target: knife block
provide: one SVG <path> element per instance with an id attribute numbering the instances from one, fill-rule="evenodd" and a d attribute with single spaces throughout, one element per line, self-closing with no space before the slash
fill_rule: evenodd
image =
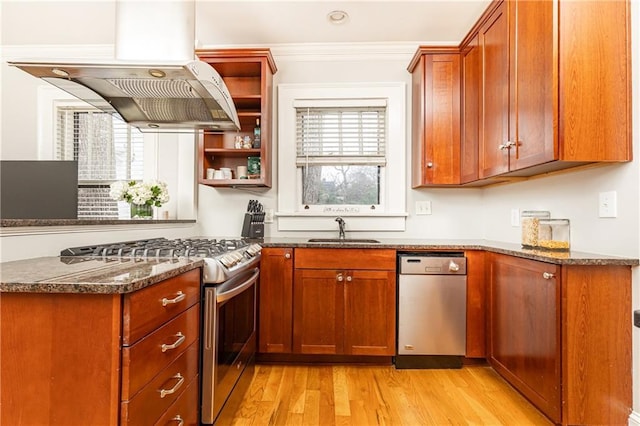
<path id="1" fill-rule="evenodd" d="M 243 226 L 241 236 L 245 238 L 264 238 L 264 213 L 253 213 L 247 212 L 244 216 Z"/>

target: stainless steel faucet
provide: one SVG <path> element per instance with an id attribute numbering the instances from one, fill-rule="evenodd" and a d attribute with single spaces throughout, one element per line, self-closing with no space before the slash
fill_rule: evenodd
<path id="1" fill-rule="evenodd" d="M 338 221 L 339 229 L 339 239 L 345 239 L 345 222 L 343 218 L 339 217 L 338 216 L 335 220 L 337 223 Z"/>

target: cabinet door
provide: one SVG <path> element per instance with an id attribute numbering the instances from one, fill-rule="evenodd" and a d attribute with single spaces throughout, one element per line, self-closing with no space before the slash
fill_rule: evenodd
<path id="1" fill-rule="evenodd" d="M 259 296 L 259 314 L 258 351 L 265 353 L 290 353 L 292 349 L 293 264 L 293 248 L 263 248 L 261 258 Z"/>
<path id="2" fill-rule="evenodd" d="M 344 348 L 345 354 L 358 355 L 395 355 L 396 327 L 396 280 L 394 271 L 378 271 L 356 270 L 345 272 L 345 304 L 344 313 L 345 341 Z"/>
<path id="3" fill-rule="evenodd" d="M 466 183 L 478 180 L 478 164 L 480 108 L 481 80 L 481 61 L 482 57 L 481 50 L 479 46 L 479 37 L 477 34 L 462 50 L 462 122 L 460 179 L 461 183 Z"/>
<path id="4" fill-rule="evenodd" d="M 518 1 L 509 3 L 510 49 L 510 103 L 509 140 L 515 143 L 509 150 L 510 156 L 510 171 L 516 170 L 558 159 L 557 137 L 554 128 L 558 99 L 554 99 L 553 82 L 557 74 L 553 58 L 553 1 Z"/>
<path id="5" fill-rule="evenodd" d="M 294 275 L 293 334 L 293 352 L 301 354 L 343 354 L 344 300 L 344 281 L 339 281 L 339 276 L 345 277 L 344 272 L 335 270 L 296 269 Z"/>
<path id="6" fill-rule="evenodd" d="M 489 266 L 489 359 L 491 366 L 531 401 L 535 405 L 555 422 L 560 422 L 561 379 L 560 362 L 560 281 L 559 267 L 555 265 L 496 254 L 492 254 Z"/>
<path id="7" fill-rule="evenodd" d="M 484 178 L 498 175 L 509 171 L 509 149 L 504 146 L 508 142 L 509 110 L 509 36 L 508 17 L 506 12 L 507 2 L 503 2 L 497 7 L 479 33 L 479 40 L 482 56 L 482 68 L 483 88 L 481 100 L 480 127 L 479 176 Z"/>
<path id="8" fill-rule="evenodd" d="M 424 78 L 425 114 L 424 118 L 425 134 L 424 140 L 425 148 L 425 156 L 423 166 L 424 183 L 440 185 L 460 184 L 460 56 L 456 54 L 434 54 L 425 56 L 425 74 Z"/>

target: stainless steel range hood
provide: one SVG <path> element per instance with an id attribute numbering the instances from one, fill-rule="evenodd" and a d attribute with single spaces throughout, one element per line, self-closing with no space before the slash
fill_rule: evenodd
<path id="1" fill-rule="evenodd" d="M 60 88 L 105 112 L 118 114 L 126 122 L 144 131 L 181 131 L 199 129 L 224 130 L 237 130 L 240 126 L 236 110 L 228 90 L 219 74 L 208 64 L 201 61 L 191 61 L 185 64 L 161 65 L 122 63 L 95 64 L 27 62 L 9 62 L 13 65 Z"/>
<path id="2" fill-rule="evenodd" d="M 115 60 L 102 62 L 46 61 L 14 61 L 9 63 L 64 90 L 103 111 L 118 115 L 126 122 L 146 132 L 171 131 L 181 132 L 201 129 L 220 130 L 239 130 L 240 124 L 236 110 L 226 85 L 215 69 L 205 62 L 194 60 L 195 36 L 195 2 L 191 0 L 181 0 L 166 2 L 152 2 L 132 0 L 116 0 Z"/>

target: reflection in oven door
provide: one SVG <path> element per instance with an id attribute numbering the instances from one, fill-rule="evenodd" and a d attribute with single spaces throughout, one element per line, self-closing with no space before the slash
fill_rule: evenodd
<path id="1" fill-rule="evenodd" d="M 256 285 L 259 272 L 257 268 L 214 287 L 205 287 L 205 303 L 203 328 L 204 338 L 203 346 L 202 401 L 202 424 L 212 424 L 220 412 L 245 368 L 254 356 L 256 347 Z"/>

